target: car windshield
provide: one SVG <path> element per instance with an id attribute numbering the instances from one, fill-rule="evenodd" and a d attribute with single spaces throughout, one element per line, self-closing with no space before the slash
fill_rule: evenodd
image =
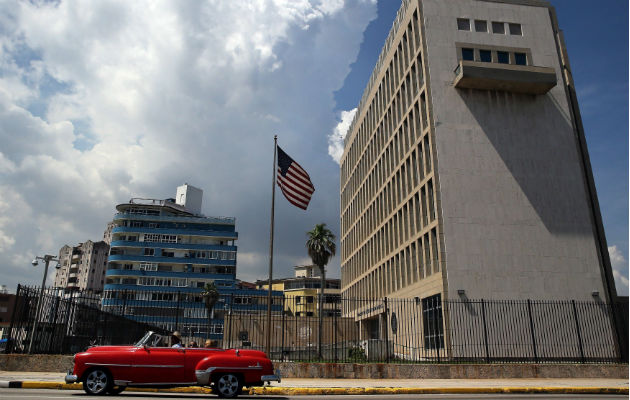
<path id="1" fill-rule="evenodd" d="M 164 337 L 152 331 L 149 331 L 134 345 L 138 347 L 147 346 L 154 347 L 165 346 L 166 342 Z"/>

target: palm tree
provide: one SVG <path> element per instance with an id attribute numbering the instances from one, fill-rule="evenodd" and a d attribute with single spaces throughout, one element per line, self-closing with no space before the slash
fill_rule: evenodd
<path id="1" fill-rule="evenodd" d="M 331 257 L 335 255 L 336 248 L 335 241 L 335 236 L 330 230 L 326 228 L 326 224 L 322 223 L 315 226 L 312 230 L 307 232 L 308 238 L 306 245 L 308 254 L 311 258 L 313 263 L 319 267 L 321 280 L 321 290 L 319 300 L 319 317 L 318 352 L 319 358 L 322 359 L 322 344 L 323 322 L 323 305 L 325 286 L 325 267 Z"/>
<path id="2" fill-rule="evenodd" d="M 214 306 L 218 300 L 220 295 L 217 288 L 213 282 L 208 282 L 210 283 L 206 283 L 201 294 L 205 304 L 207 310 L 208 320 L 208 332 L 207 336 L 209 337 L 210 330 L 211 326 L 211 321 L 214 317 Z"/>

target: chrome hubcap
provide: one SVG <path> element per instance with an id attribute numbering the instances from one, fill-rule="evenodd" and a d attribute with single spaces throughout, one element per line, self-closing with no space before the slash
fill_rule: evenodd
<path id="1" fill-rule="evenodd" d="M 232 396 L 237 392 L 239 384 L 237 377 L 231 374 L 227 374 L 220 377 L 217 383 L 218 388 L 219 392 L 227 396 Z"/>
<path id="2" fill-rule="evenodd" d="M 101 393 L 107 387 L 108 381 L 107 375 L 103 371 L 99 370 L 95 370 L 90 373 L 86 379 L 86 384 L 89 390 L 93 393 Z"/>

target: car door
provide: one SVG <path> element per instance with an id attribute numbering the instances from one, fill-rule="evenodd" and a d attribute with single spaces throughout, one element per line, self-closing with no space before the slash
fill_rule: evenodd
<path id="1" fill-rule="evenodd" d="M 132 363 L 132 382 L 139 385 L 184 384 L 195 383 L 190 381 L 190 377 L 185 374 L 185 368 L 186 348 L 158 347 L 139 347 L 134 353 Z"/>

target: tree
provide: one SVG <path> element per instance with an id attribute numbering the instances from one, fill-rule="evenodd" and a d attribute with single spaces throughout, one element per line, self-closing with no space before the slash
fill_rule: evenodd
<path id="1" fill-rule="evenodd" d="M 208 320 L 208 332 L 207 337 L 209 337 L 211 325 L 211 321 L 214 317 L 214 306 L 219 299 L 220 295 L 216 286 L 213 281 L 208 283 L 206 283 L 201 294 L 205 304 L 207 310 Z"/>
<path id="2" fill-rule="evenodd" d="M 326 287 L 325 268 L 331 257 L 335 255 L 336 248 L 335 241 L 335 236 L 330 230 L 326 228 L 326 224 L 322 223 L 315 226 L 312 230 L 307 232 L 308 238 L 306 245 L 307 251 L 313 263 L 319 267 L 321 280 L 321 285 L 319 301 L 319 321 L 318 344 L 318 354 L 320 359 L 322 359 L 322 345 L 324 292 Z"/>

